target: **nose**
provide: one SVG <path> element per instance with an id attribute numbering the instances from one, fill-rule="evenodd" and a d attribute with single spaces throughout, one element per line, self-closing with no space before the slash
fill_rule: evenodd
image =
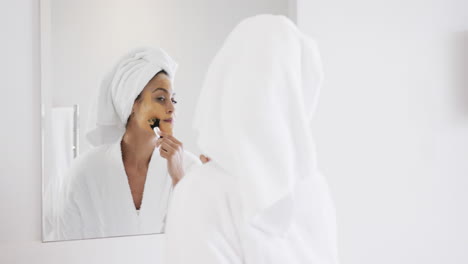
<path id="1" fill-rule="evenodd" d="M 169 114 L 173 114 L 173 113 L 175 110 L 174 104 L 171 99 L 170 101 L 169 99 L 169 102 L 166 109 L 166 113 Z"/>

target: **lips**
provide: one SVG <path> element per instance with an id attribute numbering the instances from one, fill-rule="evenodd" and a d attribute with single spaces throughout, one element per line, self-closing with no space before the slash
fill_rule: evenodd
<path id="1" fill-rule="evenodd" d="M 173 119 L 171 118 L 169 119 L 162 120 L 165 122 L 170 123 L 174 122 L 173 121 Z"/>

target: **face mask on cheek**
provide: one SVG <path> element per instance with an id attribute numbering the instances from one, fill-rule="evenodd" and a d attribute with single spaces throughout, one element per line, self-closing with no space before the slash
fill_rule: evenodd
<path id="1" fill-rule="evenodd" d="M 159 126 L 160 130 L 171 135 L 173 134 L 173 131 L 172 124 L 166 123 L 162 121 L 161 121 Z"/>

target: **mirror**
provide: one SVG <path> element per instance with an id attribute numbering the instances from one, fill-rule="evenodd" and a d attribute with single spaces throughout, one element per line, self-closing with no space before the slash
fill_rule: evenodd
<path id="1" fill-rule="evenodd" d="M 161 48 L 178 64 L 177 73 L 171 77 L 163 74 L 159 82 L 153 74 L 155 86 L 168 85 L 171 93 L 164 95 L 171 99 L 174 118 L 166 128 L 160 127 L 163 132 L 171 132 L 173 137 L 183 143 L 184 167 L 186 173 L 194 166 L 201 165 L 191 120 L 206 69 L 228 34 L 242 18 L 262 13 L 290 15 L 294 2 L 289 0 L 247 0 L 225 1 L 214 0 L 190 1 L 130 0 L 123 1 L 89 0 L 80 1 L 64 0 L 41 0 L 42 138 L 43 241 L 53 241 L 164 233 L 165 214 L 175 182 L 165 159 L 156 148 L 143 168 L 134 164 L 145 164 L 137 159 L 146 156 L 130 143 L 123 143 L 123 134 L 119 139 L 107 144 L 94 146 L 86 136 L 95 121 L 97 100 L 104 76 L 110 71 L 123 55 L 141 46 Z M 131 158 L 126 157 L 125 148 L 132 154 Z M 137 101 L 130 99 L 134 108 Z M 174 105 L 175 96 L 179 104 Z"/>

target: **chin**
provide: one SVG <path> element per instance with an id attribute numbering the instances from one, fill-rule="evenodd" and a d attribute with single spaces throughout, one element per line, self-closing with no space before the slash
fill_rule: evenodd
<path id="1" fill-rule="evenodd" d="M 170 126 L 161 126 L 159 127 L 162 132 L 172 135 L 173 131 L 173 127 L 172 126 L 168 127 Z"/>

